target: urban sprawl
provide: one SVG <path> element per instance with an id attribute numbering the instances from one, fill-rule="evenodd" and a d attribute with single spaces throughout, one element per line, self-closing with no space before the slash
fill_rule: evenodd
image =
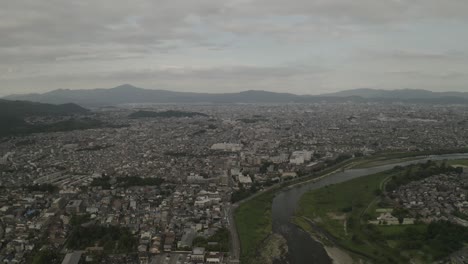
<path id="1" fill-rule="evenodd" d="M 349 158 L 396 151 L 422 151 L 465 148 L 468 144 L 468 106 L 436 106 L 409 104 L 326 104 L 251 105 L 247 104 L 215 105 L 128 105 L 118 108 L 96 108 L 88 117 L 100 120 L 110 125 L 105 128 L 36 134 L 3 139 L 0 144 L 0 262 L 5 263 L 27 263 L 39 255 L 62 256 L 61 263 L 104 263 L 229 263 L 235 258 L 236 243 L 231 242 L 235 229 L 233 212 L 237 202 L 254 193 L 280 182 L 304 176 L 321 169 L 343 157 Z M 468 182 L 454 174 L 441 174 L 397 188 L 391 197 L 404 208 L 415 211 L 426 219 L 461 219 L 448 217 L 457 208 L 468 208 L 466 189 L 460 188 Z M 205 114 L 186 117 L 144 118 L 128 118 L 129 114 L 143 109 L 156 112 L 170 110 Z M 388 210 L 375 223 L 398 221 Z M 111 232 L 104 240 L 96 235 L 101 232 Z M 33 117 L 29 122 L 37 122 Z"/>

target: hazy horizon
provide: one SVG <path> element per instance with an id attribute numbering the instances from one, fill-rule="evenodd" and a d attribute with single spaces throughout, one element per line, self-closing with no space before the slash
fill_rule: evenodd
<path id="1" fill-rule="evenodd" d="M 168 91 L 179 92 L 174 90 L 167 89 L 163 89 L 147 87 L 141 87 L 125 83 L 127 84 L 122 84 L 112 87 L 93 88 L 75 89 L 62 88 L 45 91 L 41 92 L 37 92 L 38 94 L 42 94 L 59 90 L 86 90 L 103 89 L 108 90 L 122 86 L 130 86 L 143 89 L 150 90 L 164 90 Z M 401 90 L 399 91 L 408 90 L 424 90 L 434 92 L 468 92 L 466 91 L 433 91 L 426 89 L 413 89 L 409 88 L 391 89 L 366 88 L 355 88 L 357 89 L 341 90 L 335 92 L 341 92 L 353 90 L 366 89 L 379 90 L 396 91 Z M 203 93 L 214 94 L 216 93 L 223 94 L 251 91 L 262 91 L 271 92 L 267 90 L 257 89 L 247 89 L 245 90 L 241 90 L 232 92 L 230 91 L 213 92 L 193 91 L 189 91 L 196 93 Z M 288 93 L 298 95 L 319 95 L 331 93 L 336 93 L 334 92 L 325 92 L 313 94 L 301 94 L 292 92 L 284 91 L 280 91 L 277 93 Z M 25 95 L 30 93 L 6 94 L 4 95 L 0 93 L 0 97 L 4 97 L 12 95 Z"/>
<path id="2" fill-rule="evenodd" d="M 466 91 L 468 80 L 468 15 L 468 2 L 459 0 L 418 0 L 409 2 L 398 0 L 371 1 L 321 0 L 284 2 L 279 0 L 239 0 L 229 1 L 207 0 L 191 2 L 177 0 L 99 1 L 48 1 L 40 4 L 30 0 L 5 1 L 0 4 L 0 47 L 0 97 L 11 94 L 40 93 L 57 89 L 88 89 L 114 87 L 124 83 L 130 83 L 138 87 L 190 92 L 224 93 L 248 90 L 260 90 L 301 94 L 320 94 L 365 87 L 380 89 L 422 89 L 434 91 Z"/>

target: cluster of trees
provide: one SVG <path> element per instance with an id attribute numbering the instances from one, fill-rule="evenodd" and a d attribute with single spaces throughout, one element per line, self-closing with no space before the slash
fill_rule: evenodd
<path id="1" fill-rule="evenodd" d="M 158 178 L 143 178 L 136 176 L 131 176 L 127 177 L 118 177 L 114 178 L 115 182 L 114 184 L 119 187 L 127 188 L 135 186 L 160 186 L 164 181 L 164 179 Z M 111 177 L 107 176 L 103 176 L 98 178 L 94 178 L 92 182 L 91 181 L 91 186 L 99 186 L 104 189 L 110 189 L 112 185 L 111 182 L 112 181 Z"/>
<path id="2" fill-rule="evenodd" d="M 39 184 L 24 186 L 29 192 L 41 192 L 54 193 L 58 191 L 60 189 L 56 186 L 51 184 L 45 183 L 47 184 Z"/>
<path id="3" fill-rule="evenodd" d="M 404 231 L 386 235 L 384 239 L 393 240 L 398 243 L 397 247 L 402 250 L 420 250 L 426 253 L 425 255 L 430 256 L 435 260 L 443 259 L 452 253 L 463 248 L 464 244 L 468 242 L 468 228 L 446 221 L 431 222 L 428 226 L 410 226 L 404 229 Z M 376 233 L 377 238 L 382 235 L 377 233 L 378 231 L 374 229 L 374 233 Z"/>
<path id="4" fill-rule="evenodd" d="M 17 117 L 6 116 L 0 116 L 0 136 L 24 135 L 36 133 L 55 132 L 66 131 L 81 130 L 99 128 L 106 126 L 109 126 L 98 120 L 89 118 L 71 118 L 67 120 L 57 122 L 49 124 L 30 124 L 26 122 L 22 119 Z"/>
<path id="5" fill-rule="evenodd" d="M 85 227 L 78 225 L 74 226 L 67 243 L 67 248 L 77 250 L 82 250 L 88 247 L 95 246 L 95 245 L 102 246 L 106 252 L 123 253 L 135 252 L 137 244 L 137 239 L 133 237 L 130 231 L 126 228 L 111 226 L 107 227 L 96 225 Z"/>
<path id="6" fill-rule="evenodd" d="M 90 185 L 93 186 L 98 187 L 102 187 L 100 188 L 105 189 L 107 190 L 111 188 L 110 179 L 110 177 L 108 176 L 104 176 L 103 174 L 103 176 L 98 178 L 94 178 Z"/>
<path id="7" fill-rule="evenodd" d="M 467 214 L 462 212 L 458 210 L 455 210 L 453 213 L 453 215 L 464 220 L 468 221 L 468 216 Z"/>
<path id="8" fill-rule="evenodd" d="M 61 261 L 61 257 L 57 252 L 50 249 L 46 249 L 44 250 L 38 251 L 34 256 L 31 261 L 32 264 L 59 264 Z"/>
<path id="9" fill-rule="evenodd" d="M 229 251 L 230 239 L 230 233 L 228 229 L 226 228 L 220 228 L 215 234 L 208 238 L 207 239 L 203 237 L 198 237 L 194 239 L 193 244 L 194 247 L 203 247 L 207 250 L 210 251 L 227 252 Z"/>
<path id="10" fill-rule="evenodd" d="M 235 203 L 248 197 L 253 194 L 259 190 L 261 186 L 258 183 L 254 182 L 251 186 L 250 188 L 246 188 L 241 185 L 239 189 L 239 190 L 236 191 L 232 193 L 231 198 L 231 202 L 234 203 Z"/>
<path id="11" fill-rule="evenodd" d="M 463 168 L 456 168 L 451 166 L 447 166 L 445 162 L 435 162 L 430 160 L 425 163 L 419 164 L 415 164 L 404 167 L 405 168 L 398 166 L 394 169 L 401 171 L 401 172 L 393 176 L 386 185 L 385 189 L 390 192 L 398 188 L 398 187 L 409 183 L 409 182 L 421 180 L 429 177 L 435 175 L 443 173 L 461 173 Z"/>
<path id="12" fill-rule="evenodd" d="M 263 162 L 259 169 L 260 174 L 261 173 L 265 173 L 267 172 L 269 167 L 272 165 L 275 165 L 271 162 L 267 161 L 268 162 Z"/>
<path id="13" fill-rule="evenodd" d="M 325 164 L 328 166 L 332 166 L 344 161 L 352 158 L 352 155 L 348 154 L 340 154 L 336 159 L 328 160 L 325 161 Z"/>
<path id="14" fill-rule="evenodd" d="M 85 214 L 81 215 L 73 215 L 70 220 L 69 224 L 73 227 L 75 227 L 81 225 L 90 221 L 90 215 L 88 214 Z"/>
<path id="15" fill-rule="evenodd" d="M 118 177 L 116 178 L 117 184 L 116 182 L 117 186 L 126 188 L 136 186 L 160 186 L 164 181 L 164 179 L 158 178 L 143 178 L 136 176 L 131 176 L 129 177 Z"/>

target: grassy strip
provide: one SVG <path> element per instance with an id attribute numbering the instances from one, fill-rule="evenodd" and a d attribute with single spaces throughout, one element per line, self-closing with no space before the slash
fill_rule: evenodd
<path id="1" fill-rule="evenodd" d="M 468 166 L 468 159 L 461 159 L 459 160 L 448 160 L 447 163 L 449 165 L 455 166 L 459 165 L 464 166 Z"/>
<path id="2" fill-rule="evenodd" d="M 356 161 L 352 167 L 358 169 L 387 165 L 407 161 L 417 160 L 421 156 L 432 155 L 455 154 L 460 153 L 464 153 L 468 152 L 468 148 L 461 148 L 459 149 L 432 150 L 428 151 L 404 152 L 388 152 L 378 153 L 374 155 L 367 157 L 363 157 Z"/>
<path id="3" fill-rule="evenodd" d="M 381 158 L 369 160 L 364 160 L 355 164 L 352 168 L 355 169 L 363 169 L 381 166 L 399 163 L 401 162 L 410 161 L 421 159 L 420 157 L 404 157 L 406 158 L 389 159 L 385 158 Z"/>
<path id="4" fill-rule="evenodd" d="M 277 189 L 273 189 L 258 196 L 245 203 L 241 204 L 236 210 L 234 216 L 242 248 L 241 251 L 241 263 L 252 263 L 252 262 L 256 255 L 258 246 L 265 240 L 272 231 L 272 227 L 271 206 L 274 195 Z"/>
<path id="5" fill-rule="evenodd" d="M 393 159 L 411 157 L 430 155 L 440 155 L 449 154 L 466 153 L 468 152 L 468 148 L 458 148 L 454 149 L 449 149 L 431 150 L 421 151 L 403 152 L 405 151 L 385 152 L 377 153 L 370 158 L 380 158 L 384 157 L 388 159 Z"/>

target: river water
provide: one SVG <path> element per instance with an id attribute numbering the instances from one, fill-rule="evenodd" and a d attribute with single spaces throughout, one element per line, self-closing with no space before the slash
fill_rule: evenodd
<path id="1" fill-rule="evenodd" d="M 429 160 L 462 159 L 468 158 L 468 153 L 464 154 L 452 154 L 425 156 L 420 159 L 375 167 L 362 169 L 350 169 L 335 173 L 316 181 L 311 181 L 292 187 L 285 188 L 275 196 L 272 206 L 273 232 L 281 235 L 286 239 L 289 251 L 286 259 L 288 264 L 331 264 L 332 262 L 322 245 L 318 242 L 311 238 L 311 236 L 301 229 L 290 222 L 291 217 L 293 217 L 298 206 L 298 202 L 303 194 L 311 190 L 317 189 L 329 185 L 344 182 L 356 178 L 388 170 L 398 165 L 401 166 L 425 162 Z"/>

